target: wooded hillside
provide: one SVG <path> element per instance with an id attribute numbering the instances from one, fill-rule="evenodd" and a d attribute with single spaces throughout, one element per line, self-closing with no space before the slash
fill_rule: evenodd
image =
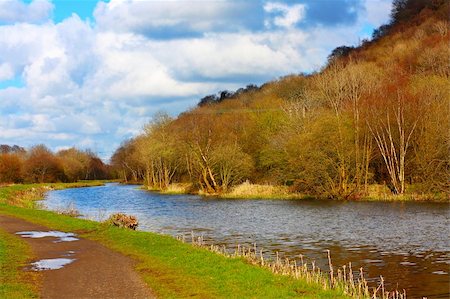
<path id="1" fill-rule="evenodd" d="M 290 75 L 259 87 L 252 85 L 234 92 L 223 92 L 203 98 L 198 106 L 173 119 L 163 114 L 157 115 L 141 135 L 124 143 L 113 156 L 112 162 L 117 172 L 124 180 L 143 181 L 151 188 L 164 189 L 174 182 L 187 182 L 206 193 L 226 193 L 234 186 L 247 180 L 253 183 L 289 186 L 292 192 L 337 198 L 357 198 L 365 196 L 371 184 L 385 185 L 395 194 L 404 194 L 407 190 L 427 193 L 450 192 L 450 137 L 450 92 L 449 3 L 442 0 L 394 0 L 391 22 L 375 30 L 372 41 L 364 41 L 358 48 L 343 46 L 333 51 L 326 66 L 320 72 L 309 75 Z"/>

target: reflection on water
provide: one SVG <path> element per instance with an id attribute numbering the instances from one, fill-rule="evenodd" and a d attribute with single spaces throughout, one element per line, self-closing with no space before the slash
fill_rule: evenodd
<path id="1" fill-rule="evenodd" d="M 75 259 L 61 258 L 56 258 L 52 259 L 43 259 L 32 263 L 32 270 L 36 271 L 55 270 L 63 268 L 64 266 L 69 264 L 73 262 Z"/>
<path id="2" fill-rule="evenodd" d="M 77 208 L 87 218 L 104 219 L 114 212 L 122 212 L 136 215 L 140 223 L 140 229 L 174 235 L 195 233 L 216 244 L 222 244 L 230 248 L 235 248 L 237 243 L 244 244 L 258 243 L 268 253 L 279 251 L 281 256 L 296 258 L 301 254 L 315 260 L 325 270 L 326 255 L 323 251 L 330 248 L 334 265 L 343 265 L 351 261 L 355 270 L 362 266 L 374 282 L 381 274 L 392 288 L 407 289 L 410 298 L 425 296 L 429 298 L 449 298 L 449 279 L 450 265 L 449 216 L 450 208 L 448 204 L 433 203 L 377 202 L 342 202 L 309 200 L 305 201 L 273 200 L 226 200 L 187 195 L 164 195 L 138 190 L 136 186 L 122 186 L 110 183 L 107 186 L 53 191 L 49 192 L 45 203 L 48 208 L 53 209 L 64 207 L 73 202 Z"/>
<path id="3" fill-rule="evenodd" d="M 43 238 L 48 237 L 57 238 L 57 240 L 53 241 L 54 243 L 65 242 L 70 242 L 79 240 L 80 239 L 76 238 L 74 233 L 68 233 L 57 231 L 24 231 L 22 232 L 17 232 L 16 234 L 20 235 L 25 238 Z"/>

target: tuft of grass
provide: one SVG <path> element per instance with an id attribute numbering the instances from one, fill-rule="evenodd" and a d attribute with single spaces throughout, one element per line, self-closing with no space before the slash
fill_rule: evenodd
<path id="1" fill-rule="evenodd" d="M 386 185 L 378 184 L 372 184 L 368 186 L 367 194 L 361 198 L 362 200 L 369 201 L 421 201 L 444 202 L 450 202 L 450 194 L 446 194 L 445 192 L 438 192 L 434 193 L 428 192 L 421 192 L 422 188 L 417 185 L 407 185 L 407 191 L 403 194 L 393 194 Z"/>
<path id="2" fill-rule="evenodd" d="M 153 188 L 146 185 L 143 185 L 141 188 L 148 191 L 157 192 L 163 194 L 187 194 L 192 193 L 192 184 L 188 183 L 172 183 L 166 188 L 165 189 Z"/>
<path id="3" fill-rule="evenodd" d="M 227 198 L 252 199 L 300 199 L 307 198 L 306 196 L 298 193 L 291 192 L 287 186 L 275 185 L 269 185 L 265 184 L 263 185 L 257 184 L 253 184 L 247 181 L 243 183 L 234 187 L 231 192 L 220 195 L 220 197 Z"/>
<path id="4" fill-rule="evenodd" d="M 18 237 L 10 234 L 0 229 L 0 298 L 38 298 L 38 288 L 40 281 L 40 275 L 36 272 L 26 272 L 21 270 L 27 263 L 32 255 L 31 249 L 26 242 L 22 240 Z"/>
<path id="5" fill-rule="evenodd" d="M 160 191 L 161 193 L 166 194 L 185 194 L 191 192 L 192 188 L 192 184 L 188 183 L 172 183 L 174 184 L 170 184 L 167 189 Z"/>
<path id="6" fill-rule="evenodd" d="M 55 211 L 57 213 L 63 215 L 74 217 L 78 217 L 82 215 L 78 210 L 73 202 L 70 202 L 66 207 L 60 208 Z"/>

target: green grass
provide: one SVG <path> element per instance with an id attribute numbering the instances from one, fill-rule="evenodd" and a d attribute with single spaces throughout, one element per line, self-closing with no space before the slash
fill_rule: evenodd
<path id="1" fill-rule="evenodd" d="M 13 205 L 25 207 L 34 207 L 35 201 L 43 198 L 46 191 L 51 190 L 57 190 L 71 188 L 87 187 L 100 186 L 104 185 L 105 181 L 83 181 L 71 183 L 53 183 L 31 184 L 15 184 L 7 186 L 0 186 L 0 203 L 7 203 Z"/>
<path id="2" fill-rule="evenodd" d="M 26 272 L 21 270 L 32 255 L 31 250 L 27 243 L 16 236 L 10 234 L 0 229 L 0 298 L 38 298 L 37 294 L 39 282 L 39 275 L 35 272 Z"/>
<path id="3" fill-rule="evenodd" d="M 185 244 L 171 237 L 148 232 L 132 231 L 109 226 L 101 223 L 64 216 L 48 211 L 13 206 L 4 203 L 0 205 L 0 214 L 9 215 L 46 226 L 52 229 L 75 232 L 86 238 L 97 241 L 108 247 L 131 257 L 136 261 L 136 269 L 158 297 L 165 298 L 184 298 L 188 297 L 205 298 L 347 298 L 337 291 L 323 290 L 321 286 L 307 283 L 290 277 L 272 274 L 269 270 L 254 266 L 239 258 L 227 258 L 204 249 Z"/>

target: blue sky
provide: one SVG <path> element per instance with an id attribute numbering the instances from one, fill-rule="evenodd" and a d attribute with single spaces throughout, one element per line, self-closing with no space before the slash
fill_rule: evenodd
<path id="1" fill-rule="evenodd" d="M 249 84 L 260 84 L 288 74 L 316 71 L 323 66 L 330 51 L 340 45 L 357 45 L 360 40 L 370 36 L 373 29 L 388 21 L 391 0 L 301 0 L 297 1 L 277 0 L 258 1 L 120 0 L 102 1 L 80 0 L 76 1 L 62 0 L 0 0 L 0 143 L 15 144 L 27 147 L 43 142 L 55 150 L 74 146 L 93 149 L 106 160 L 123 139 L 136 135 L 155 113 L 162 110 L 175 115 L 195 105 L 202 96 L 224 90 L 233 90 Z"/>
<path id="2" fill-rule="evenodd" d="M 98 1 L 90 0 L 53 0 L 54 9 L 52 15 L 52 20 L 57 23 L 64 21 L 64 19 L 71 17 L 73 13 L 74 14 L 78 15 L 81 19 L 85 20 L 89 20 L 93 21 L 93 12 L 96 6 Z M 109 2 L 108 0 L 103 2 Z M 31 2 L 30 0 L 26 2 Z"/>

